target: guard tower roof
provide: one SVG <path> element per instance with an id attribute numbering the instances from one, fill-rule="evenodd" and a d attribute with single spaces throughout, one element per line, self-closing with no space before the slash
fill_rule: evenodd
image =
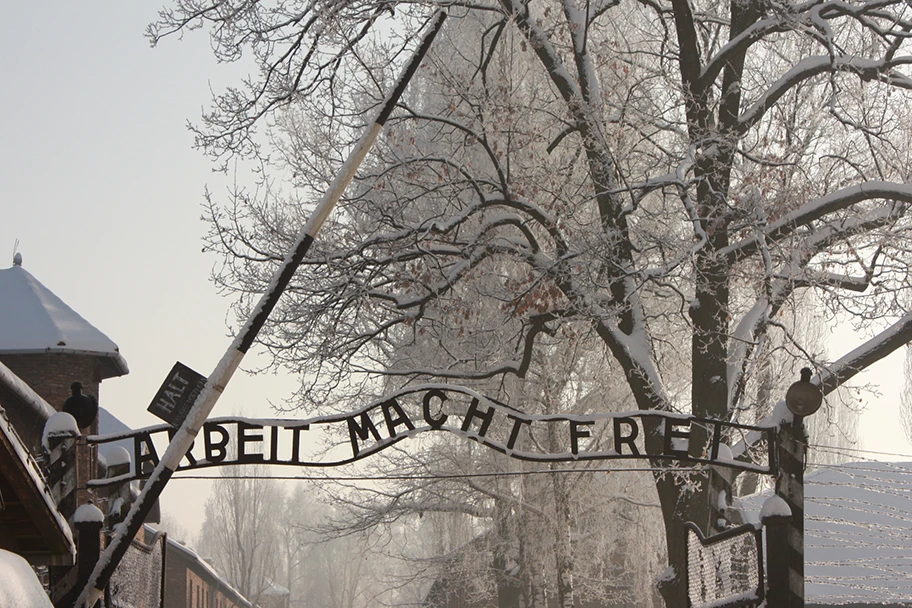
<path id="1" fill-rule="evenodd" d="M 17 256 L 13 267 L 0 271 L 0 300 L 3 306 L 3 313 L 0 317 L 0 355 L 15 354 L 64 353 L 94 355 L 102 358 L 102 379 L 129 374 L 128 362 L 121 356 L 117 345 L 103 333 L 83 318 L 21 266 L 21 257 Z"/>

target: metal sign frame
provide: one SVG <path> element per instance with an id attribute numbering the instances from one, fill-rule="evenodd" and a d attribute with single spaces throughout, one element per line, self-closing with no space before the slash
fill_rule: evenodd
<path id="1" fill-rule="evenodd" d="M 175 428 L 181 427 L 193 404 L 205 385 L 207 378 L 180 362 L 176 362 L 156 394 L 147 410 Z"/>
<path id="2" fill-rule="evenodd" d="M 464 387 L 442 384 L 409 387 L 355 411 L 300 420 L 223 417 L 208 419 L 176 470 L 181 471 L 206 467 L 245 464 L 292 465 L 302 467 L 329 467 L 346 465 L 371 456 L 407 438 L 429 431 L 445 431 L 473 440 L 510 457 L 524 461 L 550 463 L 640 459 L 676 461 L 694 466 L 711 465 L 765 474 L 775 473 L 774 449 L 767 464 L 729 459 L 719 456 L 723 438 L 756 433 L 764 435 L 771 446 L 775 445 L 775 427 L 759 427 L 655 411 L 641 411 L 579 415 L 530 415 Z M 174 429 L 168 425 L 159 425 L 128 432 L 87 437 L 90 444 L 101 444 L 132 439 L 134 471 L 146 471 L 160 462 L 155 438 L 173 437 Z M 323 431 L 337 438 L 338 448 L 316 460 L 301 454 L 304 438 Z M 532 431 L 555 427 L 564 444 L 553 452 L 521 440 L 522 430 Z M 134 473 L 88 482 L 97 487 L 145 477 L 140 473 Z M 646 437 L 651 433 L 661 437 L 647 448 Z M 704 445 L 691 445 L 697 435 L 707 440 Z"/>
<path id="3" fill-rule="evenodd" d="M 687 575 L 688 585 L 687 604 L 688 608 L 699 608 L 706 606 L 733 608 L 744 608 L 761 605 L 765 598 L 765 580 L 762 533 L 762 527 L 750 523 L 739 526 L 709 537 L 704 537 L 699 527 L 691 522 L 685 522 L 688 535 L 694 534 L 703 548 L 709 548 L 745 535 L 751 535 L 756 545 L 756 551 L 757 587 L 743 592 L 736 592 L 729 598 L 716 599 L 706 604 L 694 605 L 689 588 L 692 567 L 690 555 L 690 550 L 688 550 L 685 570 Z"/>

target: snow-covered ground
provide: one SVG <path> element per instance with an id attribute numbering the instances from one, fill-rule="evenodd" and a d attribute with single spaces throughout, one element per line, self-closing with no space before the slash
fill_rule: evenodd
<path id="1" fill-rule="evenodd" d="M 912 462 L 858 462 L 830 466 L 807 472 L 805 479 L 805 547 L 806 597 L 808 602 L 837 604 L 855 602 L 912 602 Z M 751 516 L 756 520 L 763 500 L 769 492 L 743 500 Z"/>
<path id="2" fill-rule="evenodd" d="M 0 549 L 0 570 L 2 577 L 0 584 L 0 608 L 54 608 L 34 572 L 26 561 L 19 555 Z"/>

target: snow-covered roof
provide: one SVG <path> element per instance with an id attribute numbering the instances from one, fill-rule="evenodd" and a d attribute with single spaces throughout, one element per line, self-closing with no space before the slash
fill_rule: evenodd
<path id="1" fill-rule="evenodd" d="M 830 466 L 805 474 L 805 595 L 808 603 L 834 605 L 850 603 L 878 604 L 912 602 L 912 463 L 857 462 Z M 769 492 L 742 499 L 753 510 L 758 511 Z"/>
<path id="2" fill-rule="evenodd" d="M 72 309 L 19 264 L 0 271 L 0 299 L 4 307 L 3 314 L 0 318 L 0 354 L 27 354 L 48 352 L 85 354 L 96 355 L 104 358 L 108 365 L 102 365 L 102 376 L 106 378 L 128 374 L 129 369 L 116 344 Z"/>
<path id="3" fill-rule="evenodd" d="M 267 596 L 285 596 L 290 595 L 290 591 L 284 587 L 266 578 L 266 584 L 265 588 L 260 595 Z"/>
<path id="4" fill-rule="evenodd" d="M 32 517 L 49 547 L 62 554 L 69 554 L 70 559 L 75 557 L 75 546 L 69 524 L 59 511 L 48 487 L 45 478 L 31 454 L 22 442 L 1 408 L 0 411 L 0 458 L 0 474 L 7 476 L 9 482 L 14 488 L 18 487 L 23 494 L 18 500 Z M 13 497 L 7 497 L 7 501 L 11 501 Z"/>
<path id="5" fill-rule="evenodd" d="M 213 579 L 210 582 L 216 585 L 220 588 L 236 596 L 237 601 L 244 606 L 250 607 L 251 603 L 236 589 L 211 565 L 191 548 L 184 544 L 175 540 L 169 536 L 167 539 L 169 551 L 176 550 L 182 553 L 193 562 L 201 570 Z"/>

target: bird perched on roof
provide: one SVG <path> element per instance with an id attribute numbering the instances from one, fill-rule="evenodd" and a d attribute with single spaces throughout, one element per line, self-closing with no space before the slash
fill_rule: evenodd
<path id="1" fill-rule="evenodd" d="M 90 427 L 97 416 L 98 412 L 98 403 L 95 397 L 90 395 L 82 394 L 82 386 L 80 382 L 75 382 L 70 386 L 72 394 L 65 402 L 63 407 L 63 411 L 72 415 L 80 429 Z"/>

